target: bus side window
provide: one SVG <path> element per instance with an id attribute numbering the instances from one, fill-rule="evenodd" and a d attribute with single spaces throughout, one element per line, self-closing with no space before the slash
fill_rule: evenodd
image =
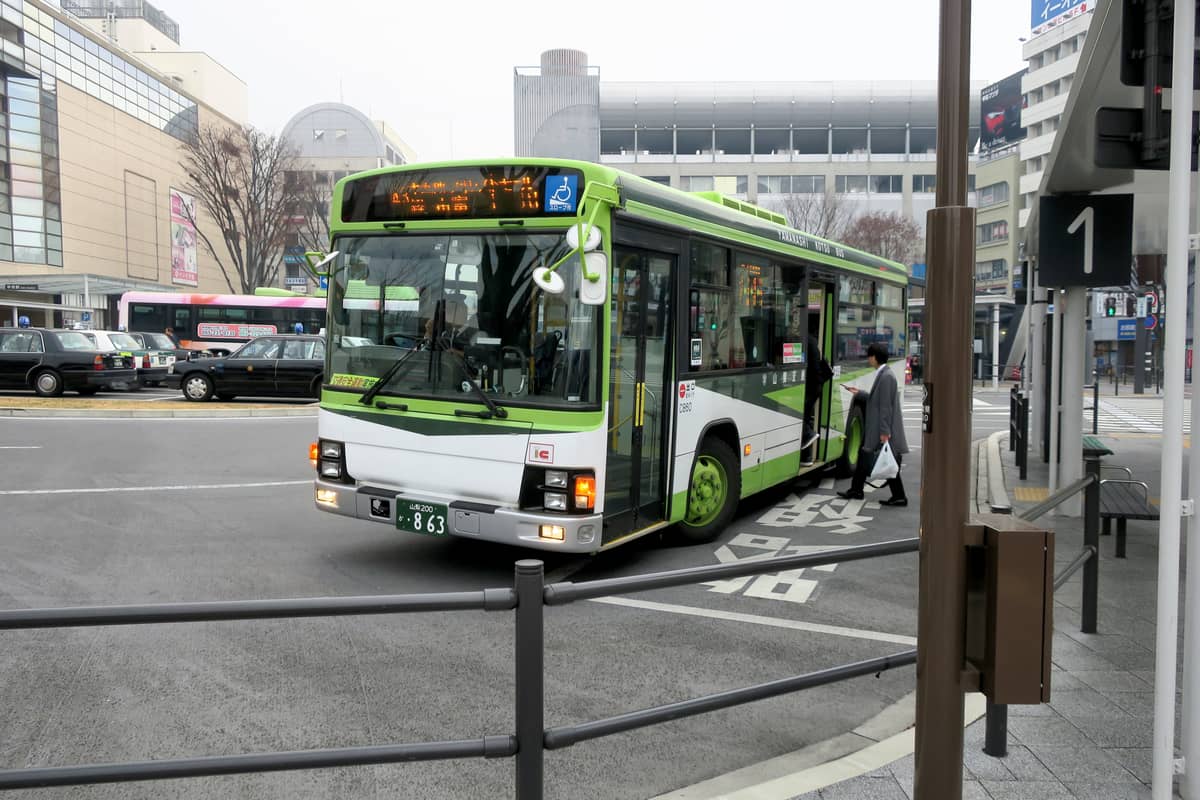
<path id="1" fill-rule="evenodd" d="M 186 336 L 189 338 L 193 337 L 195 329 L 192 320 L 192 310 L 190 306 L 181 306 L 174 309 L 174 323 L 172 327 L 177 336 Z"/>

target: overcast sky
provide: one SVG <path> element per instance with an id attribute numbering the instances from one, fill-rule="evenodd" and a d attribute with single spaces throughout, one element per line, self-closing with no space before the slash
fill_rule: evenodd
<path id="1" fill-rule="evenodd" d="M 742 2 L 618 0 L 597 4 L 554 2 L 425 2 L 374 0 L 154 0 L 155 4 L 180 24 L 183 48 L 206 51 L 248 84 L 251 124 L 276 134 L 293 114 L 312 103 L 340 100 L 392 125 L 422 160 L 512 155 L 513 147 L 513 66 L 537 65 L 541 51 L 564 46 L 584 50 L 604 81 L 647 81 L 936 79 L 938 0 L 802 0 Z M 1029 36 L 1030 10 L 1028 0 L 974 0 L 971 79 L 995 81 L 1022 68 L 1020 37 Z"/>

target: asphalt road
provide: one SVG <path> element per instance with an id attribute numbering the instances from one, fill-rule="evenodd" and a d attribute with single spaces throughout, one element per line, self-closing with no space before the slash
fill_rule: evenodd
<path id="1" fill-rule="evenodd" d="M 402 536 L 384 526 L 323 515 L 312 508 L 307 444 L 315 437 L 312 417 L 269 419 L 0 419 L 0 608 L 370 594 L 475 589 L 510 584 L 513 562 L 530 552 L 472 542 Z M 478 737 L 513 731 L 512 615 L 480 612 L 286 621 L 210 623 L 0 633 L 0 767 L 22 767 Z M 916 555 L 664 591 L 546 609 L 546 725 L 579 722 L 908 649 L 916 637 Z M 851 730 L 914 689 L 912 667 L 573 746 L 546 755 L 547 797 L 646 798 L 804 747 Z M 543 556 L 550 579 L 581 580 L 706 564 L 763 554 L 861 544 L 916 535 L 921 454 L 918 447 L 904 465 L 912 504 L 904 510 L 838 501 L 831 484 L 778 489 L 744 503 L 732 528 L 714 545 L 684 546 L 657 535 L 593 558 Z M 8 796 L 36 798 L 365 797 L 475 798 L 511 796 L 512 763 L 503 760 L 443 762 L 18 792 Z M 977 396 L 976 437 L 1007 426 L 1007 394 Z M 919 414 L 906 407 L 910 442 L 919 443 Z"/>

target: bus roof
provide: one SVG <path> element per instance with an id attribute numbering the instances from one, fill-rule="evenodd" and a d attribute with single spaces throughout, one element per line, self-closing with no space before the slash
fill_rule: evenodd
<path id="1" fill-rule="evenodd" d="M 715 192 L 685 192 L 605 165 L 564 159 L 513 158 L 427 163 L 385 167 L 351 175 L 336 184 L 331 209 L 337 210 L 331 224 L 331 233 L 380 228 L 379 223 L 344 222 L 339 218 L 345 187 L 355 181 L 389 174 L 469 167 L 555 167 L 583 172 L 585 182 L 598 181 L 616 186 L 620 196 L 620 207 L 626 213 L 643 219 L 659 221 L 676 227 L 683 226 L 700 233 L 900 283 L 908 282 L 908 270 L 905 265 L 789 227 L 782 215 Z M 414 228 L 457 230 L 484 222 L 497 225 L 497 219 L 415 220 L 407 224 Z M 530 227 L 548 224 L 563 224 L 563 219 L 530 219 Z"/>
<path id="2" fill-rule="evenodd" d="M 163 292 L 129 291 L 122 294 L 121 303 L 126 304 L 133 302 L 154 303 L 173 305 L 218 305 L 252 307 L 282 307 L 325 308 L 325 298 L 299 295 L 273 296 L 230 294 L 210 294 Z"/>

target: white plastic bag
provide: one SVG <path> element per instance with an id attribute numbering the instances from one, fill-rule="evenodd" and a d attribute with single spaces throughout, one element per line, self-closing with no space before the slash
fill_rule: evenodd
<path id="1" fill-rule="evenodd" d="M 897 477 L 899 473 L 899 466 L 890 447 L 890 442 L 884 442 L 877 456 L 868 480 L 873 481 L 883 481 Z"/>

